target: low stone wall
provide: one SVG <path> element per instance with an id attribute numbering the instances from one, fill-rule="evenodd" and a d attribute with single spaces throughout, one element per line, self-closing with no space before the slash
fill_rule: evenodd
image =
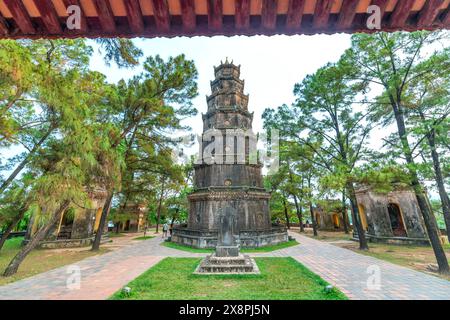
<path id="1" fill-rule="evenodd" d="M 387 237 L 377 236 L 371 235 L 366 233 L 366 237 L 369 242 L 378 243 L 383 243 L 399 245 L 411 245 L 430 246 L 430 243 L 428 239 L 424 238 L 420 238 L 398 237 Z M 353 240 L 358 241 L 359 241 L 358 235 L 355 232 L 353 235 Z"/>
<path id="2" fill-rule="evenodd" d="M 94 240 L 94 237 L 89 237 L 91 238 L 75 239 L 70 239 L 48 240 L 42 241 L 38 244 L 37 248 L 44 249 L 49 249 L 72 248 L 91 246 Z M 101 243 L 105 243 L 110 241 L 111 240 L 107 237 L 102 237 Z M 25 245 L 30 240 L 24 240 L 23 244 Z"/>
<path id="3" fill-rule="evenodd" d="M 239 237 L 241 247 L 247 247 L 251 248 L 267 246 L 289 241 L 288 235 L 285 227 L 273 227 L 269 230 L 255 231 L 241 231 Z M 188 229 L 188 228 L 180 226 L 176 226 L 173 230 L 171 241 L 177 243 L 197 248 L 215 248 L 217 244 L 217 231 L 204 231 Z"/>
<path id="4" fill-rule="evenodd" d="M 81 247 L 92 245 L 93 241 L 94 238 L 87 238 L 83 239 L 66 239 L 62 240 L 46 241 L 42 241 L 38 246 L 39 248 L 46 249 L 66 248 L 70 248 Z"/>

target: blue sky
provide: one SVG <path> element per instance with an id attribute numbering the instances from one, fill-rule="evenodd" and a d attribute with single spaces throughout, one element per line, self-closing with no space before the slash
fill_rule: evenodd
<path id="1" fill-rule="evenodd" d="M 134 41 L 144 52 L 144 56 L 160 54 L 164 58 L 184 53 L 188 59 L 194 60 L 199 73 L 199 96 L 193 101 L 200 114 L 186 122 L 192 127 L 195 133 L 201 133 L 201 112 L 206 112 L 206 95 L 210 94 L 210 82 L 214 77 L 213 66 L 217 66 L 221 60 L 225 61 L 226 57 L 237 65 L 241 64 L 241 78 L 245 80 L 245 92 L 250 95 L 249 110 L 255 112 L 254 121 L 254 131 L 262 131 L 261 115 L 265 108 L 274 108 L 284 103 L 289 104 L 294 101 L 293 90 L 294 84 L 301 81 L 307 74 L 311 73 L 328 62 L 338 60 L 341 55 L 350 45 L 350 35 L 317 35 L 315 36 L 275 36 L 269 37 L 263 36 L 247 37 L 243 36 L 227 37 L 220 36 L 211 38 L 205 37 L 162 39 L 138 39 Z M 96 51 L 91 63 L 92 69 L 97 70 L 107 75 L 109 81 L 116 82 L 122 78 L 126 79 L 141 71 L 140 67 L 133 70 L 119 69 L 113 66 L 108 67 L 103 63 L 102 56 Z"/>

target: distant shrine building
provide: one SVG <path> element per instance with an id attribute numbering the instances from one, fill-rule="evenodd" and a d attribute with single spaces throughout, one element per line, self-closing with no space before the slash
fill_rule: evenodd
<path id="1" fill-rule="evenodd" d="M 39 248 L 62 248 L 79 247 L 91 245 L 99 228 L 102 211 L 107 199 L 107 190 L 102 186 L 99 185 L 87 191 L 88 197 L 88 204 L 85 206 L 73 206 L 65 211 L 61 218 L 49 232 L 45 238 L 39 244 Z M 122 232 L 140 232 L 145 228 L 147 207 L 142 204 L 129 203 L 122 209 L 123 221 L 116 224 L 117 231 Z M 25 237 L 26 242 L 38 231 L 41 222 L 38 215 L 33 215 L 29 223 Z M 106 224 L 103 233 L 108 232 L 108 225 Z M 108 241 L 108 237 L 102 236 L 103 241 Z"/>
<path id="2" fill-rule="evenodd" d="M 344 231 L 344 223 L 342 211 L 342 204 L 340 200 L 324 200 L 323 204 L 319 204 L 313 208 L 313 212 L 316 225 L 318 230 L 327 231 Z M 347 217 L 347 225 L 349 221 Z M 345 208 L 346 215 L 347 208 Z"/>
<path id="3" fill-rule="evenodd" d="M 200 248 L 214 248 L 217 244 L 218 231 L 220 227 L 220 215 L 225 208 L 230 207 L 236 212 L 233 229 L 239 244 L 243 247 L 258 247 L 288 241 L 288 235 L 285 227 L 272 225 L 269 209 L 270 193 L 264 189 L 261 171 L 263 165 L 257 160 L 256 137 L 252 130 L 253 113 L 248 112 L 248 95 L 244 94 L 244 81 L 240 79 L 240 67 L 226 61 L 219 66 L 214 68 L 215 80 L 211 81 L 212 94 L 207 97 L 207 113 L 203 115 L 203 133 L 200 141 L 199 158 L 195 166 L 194 192 L 189 195 L 189 216 L 187 224 L 174 227 L 172 238 L 173 242 Z"/>
<path id="4" fill-rule="evenodd" d="M 378 242 L 384 242 L 400 244 L 421 244 L 428 245 L 429 241 L 422 215 L 413 190 L 407 187 L 402 187 L 395 184 L 395 189 L 387 194 L 375 192 L 370 186 L 360 186 L 356 191 L 356 195 L 361 223 L 364 230 L 369 241 Z"/>

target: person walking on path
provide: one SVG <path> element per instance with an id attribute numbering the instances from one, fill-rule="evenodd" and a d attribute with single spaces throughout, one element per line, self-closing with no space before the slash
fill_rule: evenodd
<path id="1" fill-rule="evenodd" d="M 168 228 L 168 224 L 166 222 L 163 226 L 163 239 L 167 237 Z"/>

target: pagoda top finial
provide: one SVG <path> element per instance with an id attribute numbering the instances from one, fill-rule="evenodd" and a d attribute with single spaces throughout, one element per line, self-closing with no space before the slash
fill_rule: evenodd
<path id="1" fill-rule="evenodd" d="M 224 69 L 233 70 L 232 73 L 236 72 L 237 77 L 239 77 L 240 71 L 240 65 L 235 65 L 233 60 L 230 62 L 228 57 L 227 56 L 224 63 L 221 59 L 220 64 L 220 65 L 216 67 L 214 67 L 214 70 L 216 77 L 221 73 L 220 71 Z"/>

